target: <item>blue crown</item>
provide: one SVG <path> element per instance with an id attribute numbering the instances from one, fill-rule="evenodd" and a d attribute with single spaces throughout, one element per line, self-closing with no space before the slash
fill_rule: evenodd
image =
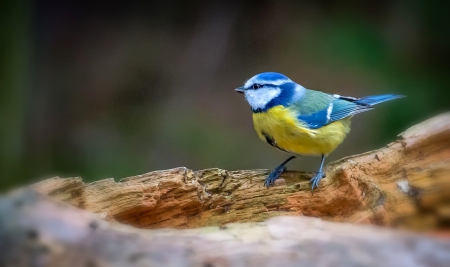
<path id="1" fill-rule="evenodd" d="M 288 77 L 282 74 L 275 72 L 265 72 L 257 75 L 256 76 L 258 79 L 268 81 L 285 80 L 283 79 L 290 80 Z"/>

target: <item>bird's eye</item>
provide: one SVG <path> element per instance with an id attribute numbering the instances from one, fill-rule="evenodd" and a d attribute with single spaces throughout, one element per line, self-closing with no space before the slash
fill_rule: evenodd
<path id="1" fill-rule="evenodd" d="M 258 89 L 262 87 L 262 85 L 258 84 L 253 84 L 252 88 L 254 89 Z"/>

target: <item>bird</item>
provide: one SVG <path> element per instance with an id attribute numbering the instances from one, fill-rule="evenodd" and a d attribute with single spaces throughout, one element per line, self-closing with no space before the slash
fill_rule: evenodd
<path id="1" fill-rule="evenodd" d="M 285 165 L 297 155 L 316 156 L 321 156 L 319 169 L 311 179 L 311 191 L 319 187 L 319 182 L 325 175 L 323 170 L 325 158 L 341 144 L 350 131 L 351 119 L 354 115 L 371 110 L 378 104 L 384 102 L 404 97 L 404 95 L 394 94 L 387 94 L 368 96 L 359 98 L 326 93 L 308 89 L 295 82 L 283 74 L 275 72 L 265 72 L 256 75 L 247 80 L 243 86 L 235 89 L 238 93 L 242 93 L 251 108 L 254 127 L 260 139 L 278 149 L 293 155 L 271 171 L 264 183 L 267 188 L 274 185 L 274 183 L 286 169 Z"/>

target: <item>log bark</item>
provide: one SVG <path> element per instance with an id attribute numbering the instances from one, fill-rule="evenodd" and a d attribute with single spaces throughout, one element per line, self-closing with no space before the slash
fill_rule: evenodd
<path id="1" fill-rule="evenodd" d="M 327 177 L 321 181 L 319 188 L 311 194 L 309 182 L 311 173 L 289 171 L 283 174 L 274 187 L 268 189 L 263 186 L 263 182 L 270 170 L 252 170 L 230 171 L 219 169 L 212 169 L 193 171 L 184 167 L 161 171 L 156 171 L 125 178 L 116 183 L 113 178 L 85 184 L 81 178 L 52 178 L 30 186 L 35 190 L 71 204 L 75 206 L 98 214 L 107 221 L 115 221 L 143 228 L 191 228 L 222 225 L 234 222 L 260 222 L 272 217 L 283 215 L 312 216 L 335 222 L 361 223 L 403 227 L 418 230 L 442 229 L 450 225 L 450 113 L 445 113 L 412 127 L 398 136 L 397 140 L 377 150 L 345 158 L 329 164 L 326 168 Z"/>
<path id="2" fill-rule="evenodd" d="M 221 227 L 210 227 L 198 229 L 177 230 L 173 229 L 157 230 L 139 229 L 102 220 L 96 215 L 38 194 L 29 190 L 21 190 L 0 199 L 0 266 L 9 267 L 41 266 L 50 267 L 164 266 L 169 267 L 198 266 L 205 267 L 252 266 L 262 267 L 269 266 L 367 266 L 399 267 L 428 266 L 447 267 L 450 260 L 450 242 L 398 231 L 389 230 L 374 226 L 327 222 L 320 219 L 301 217 L 277 217 L 262 223 L 229 224 Z"/>

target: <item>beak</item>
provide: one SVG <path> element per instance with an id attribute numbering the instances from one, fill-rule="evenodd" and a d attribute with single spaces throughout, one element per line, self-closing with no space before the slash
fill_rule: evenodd
<path id="1" fill-rule="evenodd" d="M 242 87 L 236 88 L 235 91 L 242 94 L 242 92 L 243 94 L 245 89 L 243 85 Z"/>

